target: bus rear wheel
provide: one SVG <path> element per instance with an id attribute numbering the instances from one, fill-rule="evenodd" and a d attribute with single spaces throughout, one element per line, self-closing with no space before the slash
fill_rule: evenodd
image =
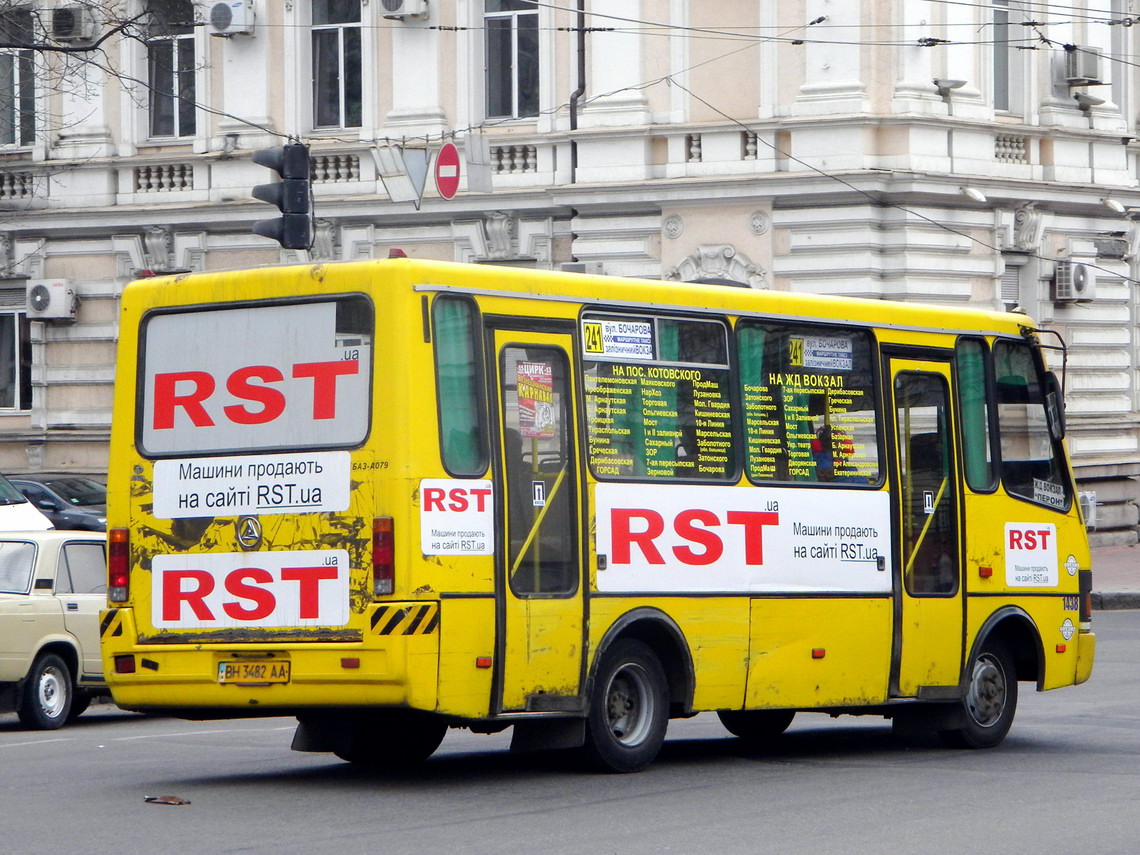
<path id="1" fill-rule="evenodd" d="M 784 732 L 791 723 L 795 714 L 795 710 L 720 710 L 717 714 L 722 724 L 728 731 L 751 747 L 759 747 L 771 741 Z"/>
<path id="2" fill-rule="evenodd" d="M 658 658 L 648 646 L 634 639 L 624 639 L 616 642 L 606 654 L 595 677 L 587 723 L 586 756 L 591 765 L 599 770 L 622 773 L 639 771 L 653 761 L 663 743 L 668 723 L 668 695 L 665 674 Z"/>
<path id="3" fill-rule="evenodd" d="M 355 719 L 350 726 L 352 730 L 333 753 L 342 760 L 370 768 L 400 768 L 416 765 L 427 759 L 440 745 L 446 733 L 447 725 L 443 720 L 411 711 L 399 710 L 385 710 L 375 714 L 363 715 Z"/>
<path id="4" fill-rule="evenodd" d="M 1015 668 L 1011 654 L 1005 644 L 997 639 L 991 639 L 984 644 L 971 662 L 968 675 L 966 695 L 962 702 L 963 723 L 958 727 L 938 732 L 939 736 L 947 745 L 960 748 L 990 748 L 999 744 L 1006 736 L 1012 724 L 1016 708 L 1018 691 Z"/>

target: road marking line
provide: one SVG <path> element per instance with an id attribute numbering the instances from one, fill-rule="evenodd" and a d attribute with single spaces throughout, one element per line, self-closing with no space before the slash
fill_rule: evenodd
<path id="1" fill-rule="evenodd" d="M 53 739 L 36 740 L 24 742 L 5 744 L 0 745 L 0 748 L 7 748 L 27 746 L 31 745 L 48 744 L 58 742 L 63 742 L 74 741 L 74 737 L 62 737 Z"/>

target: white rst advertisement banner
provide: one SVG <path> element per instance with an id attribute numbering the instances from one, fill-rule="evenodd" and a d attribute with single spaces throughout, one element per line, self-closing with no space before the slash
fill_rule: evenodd
<path id="1" fill-rule="evenodd" d="M 492 482 L 487 480 L 424 479 L 420 483 L 420 512 L 421 550 L 424 555 L 491 555 L 494 550 L 494 507 Z"/>
<path id="2" fill-rule="evenodd" d="M 348 452 L 311 452 L 290 454 L 160 460 L 155 463 L 153 480 L 154 516 L 159 519 L 316 512 L 342 512 L 348 509 L 350 497 L 350 456 Z"/>
<path id="3" fill-rule="evenodd" d="M 1006 583 L 1008 587 L 1055 587 L 1059 582 L 1059 568 L 1055 524 L 1015 522 L 1005 524 L 1005 549 Z"/>
<path id="4" fill-rule="evenodd" d="M 146 454 L 189 453 L 356 445 L 366 437 L 369 423 L 370 347 L 364 342 L 340 345 L 336 330 L 337 302 L 327 302 L 151 315 L 145 323 L 140 434 L 142 449 Z"/>
<path id="5" fill-rule="evenodd" d="M 887 492 L 826 489 L 610 484 L 598 484 L 595 493 L 598 555 L 606 555 L 606 569 L 597 572 L 597 586 L 601 592 L 797 592 L 890 593 L 892 586 L 890 503 Z"/>
<path id="6" fill-rule="evenodd" d="M 349 611 L 349 556 L 346 550 L 304 550 L 273 552 L 156 555 L 152 561 L 152 624 L 157 628 L 205 630 L 258 627 L 340 627 L 347 624 Z"/>

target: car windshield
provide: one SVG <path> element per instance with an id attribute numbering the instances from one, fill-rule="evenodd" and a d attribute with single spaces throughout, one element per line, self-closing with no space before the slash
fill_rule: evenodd
<path id="1" fill-rule="evenodd" d="M 106 505 L 106 486 L 89 478 L 77 477 L 69 477 L 43 481 L 46 485 L 73 506 L 98 505 Z"/>
<path id="2" fill-rule="evenodd" d="M 22 503 L 27 500 L 20 491 L 13 485 L 4 476 L 0 475 L 0 505 L 8 505 Z"/>
<path id="3" fill-rule="evenodd" d="M 28 593 L 30 587 L 35 551 L 34 545 L 27 542 L 18 542 L 6 541 L 0 543 L 0 593 Z"/>

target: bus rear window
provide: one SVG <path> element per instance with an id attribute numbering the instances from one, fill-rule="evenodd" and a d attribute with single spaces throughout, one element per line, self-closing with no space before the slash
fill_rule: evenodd
<path id="1" fill-rule="evenodd" d="M 153 313 L 143 320 L 137 433 L 141 452 L 154 457 L 230 452 L 353 447 L 363 443 L 369 431 L 374 320 L 371 303 L 361 295 L 300 303 Z"/>

